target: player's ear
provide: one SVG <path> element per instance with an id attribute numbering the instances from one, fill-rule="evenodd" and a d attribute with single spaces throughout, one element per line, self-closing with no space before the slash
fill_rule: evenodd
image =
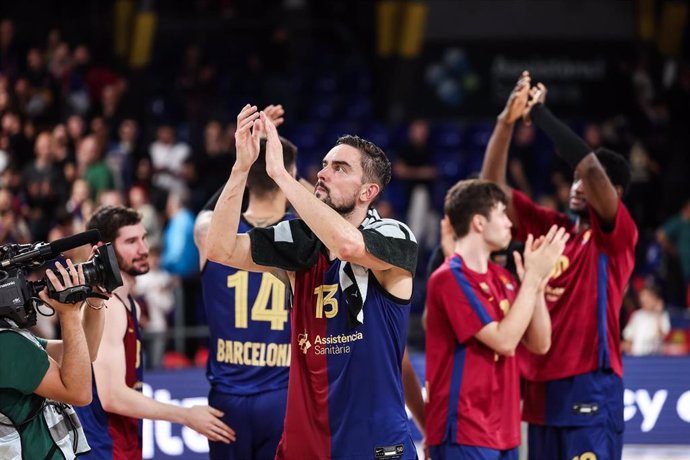
<path id="1" fill-rule="evenodd" d="M 378 196 L 380 192 L 380 188 L 378 184 L 374 183 L 368 183 L 363 186 L 360 196 L 363 201 L 371 202 Z"/>
<path id="2" fill-rule="evenodd" d="M 477 233 L 481 233 L 483 230 L 485 226 L 487 218 L 480 214 L 476 214 L 472 216 L 471 223 L 471 228 L 477 232 Z"/>

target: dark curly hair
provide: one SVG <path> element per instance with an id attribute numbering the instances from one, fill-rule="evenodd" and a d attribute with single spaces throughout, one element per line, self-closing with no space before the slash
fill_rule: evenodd
<path id="1" fill-rule="evenodd" d="M 137 224 L 141 222 L 141 216 L 136 210 L 122 206 L 112 206 L 108 205 L 97 209 L 87 223 L 86 227 L 88 230 L 93 229 L 97 229 L 100 233 L 102 241 L 106 243 L 113 242 L 117 237 L 120 228 L 131 225 Z"/>

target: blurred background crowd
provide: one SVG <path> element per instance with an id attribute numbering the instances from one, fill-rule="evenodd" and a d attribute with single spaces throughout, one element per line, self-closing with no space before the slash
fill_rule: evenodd
<path id="1" fill-rule="evenodd" d="M 313 182 L 322 157 L 340 134 L 353 133 L 371 139 L 386 151 L 394 165 L 394 179 L 378 206 L 381 212 L 409 223 L 421 244 L 410 334 L 410 346 L 423 346 L 423 333 L 419 323 L 425 295 L 426 261 L 438 242 L 443 195 L 453 182 L 477 172 L 497 114 L 522 69 L 550 88 L 547 104 L 581 133 L 591 147 L 606 146 L 626 155 L 633 169 L 633 184 L 625 200 L 640 230 L 636 268 L 623 309 L 624 337 L 628 354 L 685 354 L 690 349 L 690 112 L 690 32 L 687 0 L 596 1 L 468 0 L 464 2 L 385 0 L 196 0 L 185 2 L 67 0 L 59 2 L 4 2 L 0 9 L 0 244 L 50 241 L 80 232 L 94 209 L 102 204 L 124 204 L 141 211 L 150 238 L 152 271 L 137 280 L 149 339 L 149 367 L 204 364 L 205 321 L 199 287 L 198 255 L 193 240 L 194 216 L 214 192 L 224 184 L 234 160 L 234 118 L 243 104 L 282 104 L 287 114 L 280 133 L 299 146 L 299 174 Z M 512 142 L 509 172 L 511 184 L 549 207 L 565 210 L 572 174 L 554 154 L 552 144 L 532 126 L 518 125 Z M 50 337 L 58 333 L 50 318 L 40 317 L 41 334 Z"/>

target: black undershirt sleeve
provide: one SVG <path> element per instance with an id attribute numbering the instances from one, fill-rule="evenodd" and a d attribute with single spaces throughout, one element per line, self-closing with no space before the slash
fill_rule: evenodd
<path id="1" fill-rule="evenodd" d="M 554 116 L 547 107 L 540 103 L 531 108 L 530 116 L 534 123 L 546 133 L 554 143 L 560 156 L 574 169 L 583 158 L 593 151 L 587 144 L 564 123 Z"/>

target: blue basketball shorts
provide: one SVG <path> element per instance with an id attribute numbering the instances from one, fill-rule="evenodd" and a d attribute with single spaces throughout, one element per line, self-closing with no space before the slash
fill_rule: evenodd
<path id="1" fill-rule="evenodd" d="M 278 390 L 251 395 L 232 395 L 219 392 L 212 389 L 209 393 L 209 405 L 224 412 L 222 420 L 236 432 L 236 441 L 229 444 L 219 442 L 209 441 L 209 459 L 214 460 L 274 460 L 282 433 L 284 421 L 287 396 L 287 388 Z"/>

